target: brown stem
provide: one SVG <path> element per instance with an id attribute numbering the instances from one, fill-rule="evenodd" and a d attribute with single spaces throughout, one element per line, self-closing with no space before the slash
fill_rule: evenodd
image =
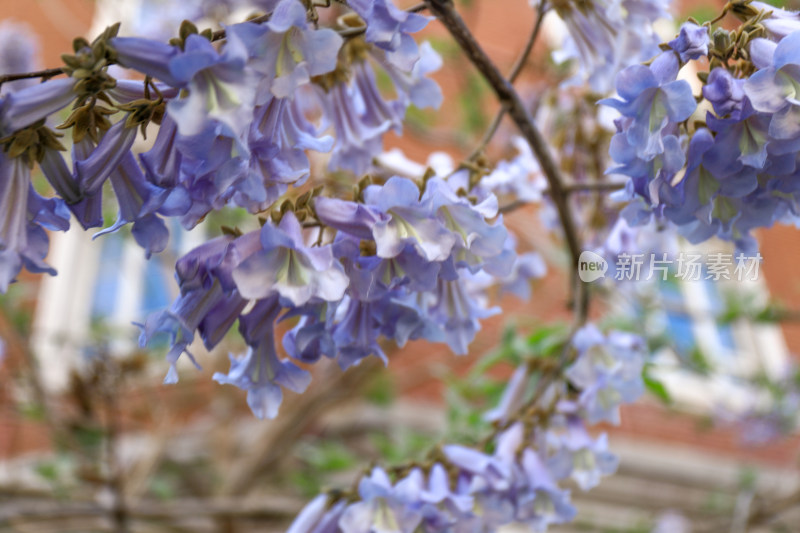
<path id="1" fill-rule="evenodd" d="M 105 441 L 105 448 L 107 467 L 107 485 L 112 495 L 113 501 L 109 511 L 111 520 L 117 532 L 126 533 L 130 531 L 128 513 L 124 493 L 124 487 L 123 472 L 118 460 L 118 443 L 120 431 L 119 422 L 119 412 L 116 396 L 121 385 L 121 380 L 115 379 L 119 372 L 114 364 L 110 362 L 110 355 L 105 353 L 102 369 L 103 375 L 103 393 L 107 419 L 107 435 Z"/>
<path id="2" fill-rule="evenodd" d="M 42 70 L 23 73 L 9 74 L 0 76 L 0 86 L 5 83 L 19 80 L 40 78 L 45 81 L 51 78 L 65 73 L 62 67 L 55 68 L 51 68 Z"/>
<path id="3" fill-rule="evenodd" d="M 546 142 L 531 118 L 519 96 L 511 84 L 499 71 L 480 46 L 455 10 L 451 1 L 445 0 L 426 0 L 430 10 L 448 30 L 467 55 L 473 64 L 485 78 L 508 113 L 523 135 L 538 159 L 549 185 L 552 198 L 557 208 L 564 230 L 572 262 L 576 266 L 580 253 L 580 246 L 574 221 L 567 204 L 563 178 L 557 164 L 551 155 Z"/>
<path id="4" fill-rule="evenodd" d="M 584 192 L 594 192 L 598 193 L 607 192 L 611 192 L 623 189 L 626 184 L 618 182 L 595 182 L 593 183 L 579 183 L 563 185 L 563 193 L 570 194 Z M 524 200 L 514 200 L 508 204 L 499 208 L 499 213 L 504 214 L 512 212 L 532 203 Z M 544 194 L 550 194 L 550 190 L 548 189 L 543 191 Z"/>
<path id="5" fill-rule="evenodd" d="M 520 54 L 513 66 L 508 77 L 509 82 L 513 84 L 519 76 L 523 69 L 533 49 L 541 29 L 543 21 L 547 8 L 546 2 L 542 1 L 539 5 L 536 23 L 523 50 Z M 473 160 L 487 147 L 498 130 L 501 123 L 506 113 L 505 107 L 501 107 L 478 145 L 473 151 L 468 159 Z"/>

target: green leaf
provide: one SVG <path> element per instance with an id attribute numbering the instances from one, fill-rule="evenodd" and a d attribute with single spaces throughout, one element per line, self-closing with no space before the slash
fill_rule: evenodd
<path id="1" fill-rule="evenodd" d="M 559 355 L 568 337 L 568 327 L 562 323 L 556 323 L 543 326 L 530 335 L 526 341 L 533 355 L 541 357 L 549 357 Z"/>
<path id="2" fill-rule="evenodd" d="M 660 381 L 654 378 L 645 370 L 642 377 L 646 389 L 654 396 L 663 402 L 664 404 L 671 405 L 673 401 L 671 396 L 665 385 Z"/>
<path id="3" fill-rule="evenodd" d="M 316 471 L 329 472 L 339 471 L 347 469 L 353 466 L 357 463 L 357 459 L 346 446 L 339 442 L 329 440 L 318 442 L 305 444 L 298 447 L 296 455 Z"/>
<path id="4" fill-rule="evenodd" d="M 365 393 L 366 400 L 378 406 L 388 406 L 394 401 L 396 394 L 393 381 L 385 374 L 380 374 L 370 385 Z"/>
<path id="5" fill-rule="evenodd" d="M 49 482 L 53 482 L 57 481 L 59 477 L 59 473 L 58 468 L 55 462 L 49 461 L 43 461 L 35 465 L 35 472 L 41 477 Z"/>

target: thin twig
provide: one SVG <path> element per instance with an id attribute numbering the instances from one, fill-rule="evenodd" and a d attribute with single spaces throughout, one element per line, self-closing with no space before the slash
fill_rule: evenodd
<path id="1" fill-rule="evenodd" d="M 120 414 L 118 408 L 116 395 L 121 384 L 121 379 L 117 379 L 118 369 L 111 363 L 109 354 L 105 352 L 102 366 L 103 378 L 102 382 L 104 401 L 106 407 L 107 425 L 107 435 L 105 441 L 105 448 L 107 468 L 107 486 L 112 495 L 113 501 L 109 512 L 116 531 L 120 533 L 126 533 L 130 532 L 128 514 L 125 500 L 123 472 L 118 460 L 118 440 L 120 432 L 119 421 Z"/>
<path id="2" fill-rule="evenodd" d="M 51 78 L 65 73 L 62 67 L 58 67 L 54 68 L 50 68 L 37 71 L 28 72 L 24 73 L 8 74 L 0 76 L 0 86 L 7 82 L 17 81 L 19 80 L 40 78 L 45 81 Z"/>
<path id="3" fill-rule="evenodd" d="M 556 207 L 570 255 L 570 267 L 573 272 L 573 278 L 577 278 L 577 267 L 581 251 L 581 246 L 575 222 L 569 207 L 567 194 L 564 189 L 564 180 L 557 164 L 551 155 L 546 142 L 513 86 L 500 72 L 483 50 L 449 0 L 426 0 L 430 10 L 446 28 L 468 57 L 473 64 L 484 77 L 532 149 L 549 184 L 551 198 Z M 584 322 L 588 311 L 588 291 L 576 291 L 574 306 L 578 314 L 577 318 L 579 322 Z M 580 301 L 576 295 L 582 295 Z"/>
<path id="4" fill-rule="evenodd" d="M 582 192 L 594 192 L 598 193 L 607 192 L 611 192 L 623 189 L 626 184 L 618 182 L 596 182 L 592 183 L 579 183 L 564 185 L 563 192 L 567 194 L 572 194 Z M 504 214 L 511 212 L 530 204 L 531 202 L 517 199 L 506 205 L 499 208 L 499 213 Z M 550 194 L 550 190 L 546 189 L 541 193 L 546 194 Z"/>
<path id="5" fill-rule="evenodd" d="M 527 42 L 523 50 L 512 67 L 508 78 L 509 82 L 513 84 L 519 76 L 527 62 L 539 35 L 547 8 L 546 2 L 542 1 L 539 5 L 536 22 Z M 468 159 L 473 161 L 487 147 L 498 130 L 501 123 L 506 113 L 505 107 L 501 107 L 495 116 L 480 142 L 470 155 Z"/>

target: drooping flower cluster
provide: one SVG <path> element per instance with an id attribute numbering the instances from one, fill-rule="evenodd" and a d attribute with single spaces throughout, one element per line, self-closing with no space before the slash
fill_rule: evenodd
<path id="1" fill-rule="evenodd" d="M 444 445 L 435 462 L 424 467 L 413 467 L 401 476 L 393 478 L 383 469 L 376 467 L 360 481 L 355 501 L 319 496 L 310 502 L 288 530 L 292 533 L 322 532 L 365 533 L 376 531 L 494 531 L 513 522 L 527 525 L 534 531 L 545 531 L 550 525 L 572 521 L 576 512 L 570 500 L 570 492 L 558 484 L 571 477 L 583 491 L 596 486 L 602 476 L 616 471 L 617 459 L 607 449 L 606 435 L 593 438 L 586 429 L 586 421 L 598 420 L 595 407 L 601 403 L 614 410 L 619 403 L 635 400 L 642 388 L 640 371 L 644 354 L 644 341 L 638 337 L 618 331 L 603 336 L 593 324 L 580 329 L 572 343 L 578 357 L 568 372 L 570 383 L 579 391 L 577 403 L 566 399 L 557 404 L 546 427 L 524 423 L 514 416 L 525 403 L 526 391 L 533 382 L 526 366 L 520 367 L 513 376 L 498 408 L 493 411 L 493 419 L 509 423 L 493 440 L 491 454 L 461 445 Z"/>
<path id="2" fill-rule="evenodd" d="M 117 36 L 118 26 L 112 27 L 94 41 L 75 40 L 75 55 L 65 56 L 67 79 L 56 79 L 10 92 L 0 100 L 0 133 L 6 146 L 4 165 L 15 165 L 12 160 L 31 147 L 31 134 L 56 139 L 41 123 L 70 105 L 72 112 L 61 127 L 72 130 L 72 169 L 64 159 L 60 142 L 40 143 L 41 148 L 25 156 L 28 167 L 38 164 L 58 196 L 52 201 L 68 208 L 84 229 L 103 226 L 102 205 L 109 181 L 118 205 L 117 221 L 98 235 L 132 224 L 132 233 L 147 255 L 164 250 L 170 236 L 163 218 L 177 217 L 190 229 L 212 211 L 234 205 L 255 213 L 269 210 L 291 187 L 301 187 L 311 174 L 310 152 L 331 153 L 331 168 L 367 172 L 382 147 L 381 137 L 390 127 L 398 131 L 407 106 L 438 106 L 442 98 L 437 85 L 425 76 L 440 66 L 438 56 L 427 43 L 418 48 L 409 34 L 424 27 L 428 18 L 399 10 L 388 1 L 353 3 L 368 29 L 365 35 L 343 39 L 334 28 L 317 28 L 308 22 L 307 8 L 298 0 L 279 0 L 258 4 L 269 11 L 263 23 L 247 22 L 227 26 L 223 41 L 209 30 L 199 33 L 190 22 L 183 25 L 179 36 L 168 44 L 155 39 Z M 377 88 L 373 66 L 385 70 L 395 87 L 396 99 L 387 102 Z M 144 81 L 115 80 L 107 70 L 113 63 L 148 76 Z M 2 288 L 14 280 L 23 262 L 14 259 L 3 272 Z M 140 135 L 157 128 L 155 143 L 137 156 Z M 4 250 L 26 247 L 19 239 L 9 242 Z M 26 256 L 46 256 L 46 243 L 35 254 Z M 66 224 L 49 224 L 48 229 L 66 229 Z M 27 261 L 35 271 L 37 261 Z"/>
<path id="3" fill-rule="evenodd" d="M 581 85 L 588 83 L 593 91 L 600 94 L 607 94 L 612 88 L 614 77 L 623 68 L 649 59 L 658 53 L 659 39 L 653 26 L 657 20 L 671 18 L 667 10 L 669 0 L 606 0 L 586 2 L 580 0 L 557 1 L 553 5 L 556 12 L 566 25 L 567 35 L 560 49 L 555 52 L 553 57 L 559 64 L 574 59 L 577 63 L 577 72 L 566 84 Z"/>
<path id="4" fill-rule="evenodd" d="M 794 90 L 800 81 L 796 72 L 800 65 L 800 24 L 797 15 L 756 2 L 732 5 L 731 10 L 745 22 L 734 32 L 716 29 L 711 43 L 708 28 L 686 23 L 677 38 L 668 44 L 673 49 L 661 55 L 648 67 L 632 66 L 620 73 L 617 82 L 619 98 L 602 101 L 622 113 L 609 152 L 617 165 L 612 171 L 629 176 L 628 198 L 633 201 L 624 214 L 633 226 L 647 221 L 652 214 L 678 225 L 682 234 L 695 244 L 715 236 L 734 242 L 740 250 L 753 253 L 757 247 L 751 230 L 781 222 L 795 223 L 797 212 L 796 162 L 800 147 L 800 111 Z M 675 80 L 679 68 L 686 62 L 709 56 L 710 71 L 701 75 L 704 113 L 704 121 L 687 122 L 698 107 L 687 82 Z"/>
<path id="5" fill-rule="evenodd" d="M 213 348 L 236 321 L 250 349 L 243 359 L 234 359 L 228 376 L 216 375 L 216 381 L 234 384 L 248 391 L 248 401 L 257 417 L 274 417 L 281 399 L 279 385 L 301 393 L 310 377 L 294 363 L 314 363 L 323 356 L 335 359 L 344 369 L 373 354 L 386 360 L 379 339 L 393 339 L 399 346 L 418 338 L 447 343 L 455 353 L 464 354 L 480 326 L 479 320 L 496 312 L 486 308 L 476 276 L 482 273 L 506 281 L 518 262 L 500 219 L 488 222 L 497 215 L 497 201 L 492 195 L 475 204 L 452 189 L 455 183 L 436 178 L 428 179 L 422 191 L 411 179 L 392 177 L 383 185 L 366 185 L 358 202 L 321 197 L 313 199 L 314 229 L 305 230 L 294 211 L 285 212 L 279 222 L 265 221 L 261 230 L 237 236 L 227 235 L 206 243 L 179 260 L 176 269 L 182 293 L 171 309 L 152 315 L 142 327 L 143 344 L 159 333 L 167 333 L 171 338 L 169 382 L 177 379 L 175 364 L 198 332 L 207 348 Z M 277 354 L 275 322 L 297 316 L 300 321 L 283 337 L 283 346 L 290 359 L 281 361 Z M 526 268 L 516 268 L 519 276 L 526 276 Z M 305 217 L 304 204 L 295 207 Z"/>

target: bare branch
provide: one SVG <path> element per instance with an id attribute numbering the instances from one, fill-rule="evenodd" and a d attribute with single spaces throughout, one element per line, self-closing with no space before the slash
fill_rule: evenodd
<path id="1" fill-rule="evenodd" d="M 563 192 L 569 194 L 584 192 L 593 192 L 597 193 L 612 192 L 623 189 L 626 183 L 616 182 L 594 182 L 592 183 L 577 183 L 564 185 Z M 504 214 L 514 211 L 532 203 L 522 200 L 515 200 L 504 206 L 500 207 L 499 213 Z M 546 189 L 543 193 L 550 194 L 550 190 Z"/>
<path id="2" fill-rule="evenodd" d="M 574 273 L 574 283 L 581 283 L 577 276 L 577 266 L 581 250 L 581 246 L 575 222 L 569 207 L 567 194 L 564 189 L 564 180 L 557 164 L 551 155 L 546 142 L 513 86 L 501 73 L 481 47 L 454 8 L 452 1 L 446 0 L 426 0 L 430 10 L 447 29 L 477 69 L 483 75 L 535 154 L 549 185 L 551 198 L 556 207 L 564 233 L 570 257 L 570 266 Z M 588 290 L 575 290 L 574 306 L 578 322 L 584 322 L 588 313 Z"/>
<path id="3" fill-rule="evenodd" d="M 10 74 L 0 76 L 0 86 L 7 82 L 17 81 L 19 80 L 40 78 L 45 81 L 53 77 L 61 75 L 65 73 L 62 67 L 57 67 L 24 73 Z"/>
<path id="4" fill-rule="evenodd" d="M 509 82 L 513 84 L 519 76 L 523 69 L 533 49 L 539 35 L 547 8 L 547 3 L 543 0 L 539 5 L 536 23 L 523 50 L 520 54 L 512 68 L 508 78 Z M 478 145 L 473 151 L 468 159 L 473 160 L 487 147 L 498 130 L 501 123 L 506 113 L 505 107 L 501 107 Z"/>

